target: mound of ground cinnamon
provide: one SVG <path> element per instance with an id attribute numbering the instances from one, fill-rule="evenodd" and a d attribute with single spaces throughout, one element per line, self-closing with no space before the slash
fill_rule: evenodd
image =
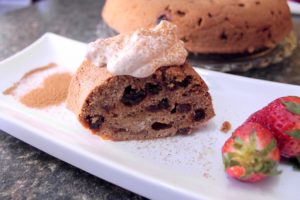
<path id="1" fill-rule="evenodd" d="M 15 94 L 15 92 L 20 85 L 23 84 L 24 80 L 29 79 L 33 76 L 39 73 L 49 70 L 53 68 L 58 67 L 57 64 L 53 63 L 48 63 L 50 64 L 40 67 L 36 68 L 24 74 L 20 80 L 16 82 L 10 87 L 3 91 L 3 94 L 6 95 L 10 95 L 14 96 Z"/>
<path id="2" fill-rule="evenodd" d="M 43 83 L 42 87 L 34 89 L 35 90 L 30 91 L 26 94 L 20 98 L 20 102 L 29 107 L 40 108 L 48 107 L 49 106 L 53 105 L 57 105 L 61 103 L 66 99 L 68 91 L 69 84 L 72 77 L 70 73 L 59 73 L 51 75 L 44 80 Z"/>
<path id="3" fill-rule="evenodd" d="M 25 73 L 21 79 L 3 92 L 4 95 L 11 95 L 25 105 L 32 108 L 45 108 L 51 106 L 58 105 L 64 102 L 67 96 L 68 90 L 69 85 L 72 77 L 72 74 L 63 68 L 58 66 L 54 63 L 49 63 L 48 65 L 37 68 Z"/>

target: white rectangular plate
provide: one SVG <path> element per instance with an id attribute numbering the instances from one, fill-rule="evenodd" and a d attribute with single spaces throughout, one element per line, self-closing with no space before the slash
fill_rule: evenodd
<path id="1" fill-rule="evenodd" d="M 290 10 L 292 14 L 300 14 L 300 3 L 294 2 L 293 1 L 289 1 L 288 3 Z"/>
<path id="2" fill-rule="evenodd" d="M 55 109 L 50 115 L 48 111 L 28 108 L 22 105 L 11 97 L 2 95 L 2 91 L 21 78 L 24 73 L 37 67 L 53 62 L 75 71 L 83 60 L 86 48 L 85 44 L 48 33 L 33 44 L 16 55 L 1 62 L 0 67 L 0 128 L 23 141 L 94 175 L 132 191 L 152 199 L 201 199 L 246 200 L 254 199 L 258 200 L 279 199 L 287 199 L 291 200 L 299 198 L 299 189 L 300 173 L 293 171 L 291 166 L 279 165 L 282 172 L 281 176 L 269 178 L 265 181 L 255 184 L 242 183 L 228 178 L 224 172 L 221 156 L 221 147 L 230 134 L 221 133 L 219 129 L 224 121 L 230 121 L 234 129 L 238 126 L 252 113 L 276 98 L 287 95 L 300 95 L 300 87 L 296 86 L 246 78 L 199 69 L 196 70 L 205 80 L 209 86 L 216 114 L 206 127 L 200 129 L 190 136 L 178 136 L 170 138 L 147 141 L 133 141 L 119 142 L 105 141 L 83 129 L 72 114 L 62 106 Z"/>

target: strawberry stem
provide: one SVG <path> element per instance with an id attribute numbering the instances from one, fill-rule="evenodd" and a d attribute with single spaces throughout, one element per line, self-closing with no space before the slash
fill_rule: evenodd
<path id="1" fill-rule="evenodd" d="M 258 142 L 256 132 L 255 130 L 250 136 L 248 140 L 243 140 L 237 136 L 234 137 L 232 147 L 236 150 L 233 152 L 228 152 L 223 155 L 223 160 L 225 168 L 236 166 L 240 166 L 245 168 L 245 172 L 241 178 L 246 179 L 253 173 L 260 173 L 271 176 L 273 175 L 277 175 L 280 173 L 277 169 L 277 161 L 271 160 L 268 156 L 276 147 L 276 141 L 274 138 L 264 149 L 257 149 Z"/>

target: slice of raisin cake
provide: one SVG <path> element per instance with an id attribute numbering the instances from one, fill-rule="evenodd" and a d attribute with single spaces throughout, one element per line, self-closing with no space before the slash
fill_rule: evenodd
<path id="1" fill-rule="evenodd" d="M 205 123 L 214 116 L 212 101 L 207 85 L 189 64 L 185 62 L 186 55 L 183 45 L 176 37 L 174 25 L 162 22 L 158 28 L 136 32 L 131 37 L 121 36 L 100 40 L 93 44 L 90 53 L 77 71 L 70 84 L 67 105 L 77 116 L 82 125 L 103 138 L 114 140 L 131 140 L 150 139 L 178 135 L 186 135 Z M 148 40 L 153 40 L 149 48 Z M 128 45 L 136 46 L 128 49 Z M 155 41 L 159 43 L 159 49 Z M 168 45 L 162 42 L 168 41 Z M 148 48 L 153 50 L 144 50 Z"/>

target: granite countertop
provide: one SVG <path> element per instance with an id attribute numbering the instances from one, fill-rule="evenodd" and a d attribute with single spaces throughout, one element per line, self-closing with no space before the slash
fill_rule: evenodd
<path id="1" fill-rule="evenodd" d="M 0 199 L 145 199 L 139 196 L 91 175 L 51 156 L 19 140 L 14 138 L 0 130 Z M 99 34 L 99 24 L 101 27 L 100 11 L 104 1 L 86 0 L 47 0 L 25 8 L 0 16 L 0 61 L 28 46 L 46 32 L 52 32 L 84 42 L 89 42 L 95 40 Z M 291 57 L 283 62 L 269 67 L 265 69 L 253 70 L 243 73 L 239 73 L 239 75 L 274 81 L 300 85 L 300 45 Z M 293 17 L 295 33 L 300 39 L 300 17 Z"/>

